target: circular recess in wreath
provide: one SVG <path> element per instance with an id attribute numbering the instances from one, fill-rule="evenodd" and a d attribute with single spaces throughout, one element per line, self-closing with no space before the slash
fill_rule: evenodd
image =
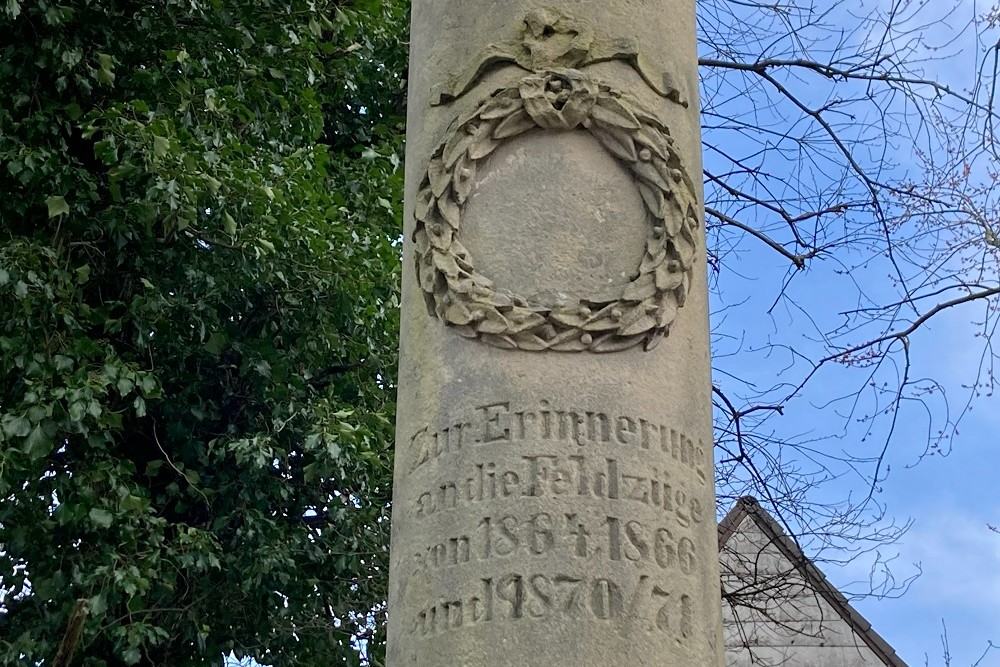
<path id="1" fill-rule="evenodd" d="M 456 123 L 445 140 L 433 154 L 416 198 L 414 235 L 417 275 L 430 311 L 462 336 L 507 349 L 606 352 L 627 349 L 642 343 L 649 350 L 667 333 L 687 294 L 697 247 L 699 219 L 695 189 L 665 124 L 632 99 L 575 69 L 554 69 L 527 75 L 517 85 L 496 91 L 467 118 Z M 566 301 L 526 298 L 478 271 L 470 253 L 461 242 L 463 213 L 484 160 L 500 146 L 518 136 L 537 129 L 587 132 L 631 174 L 645 208 L 646 238 L 641 260 L 627 281 L 611 294 L 597 293 Z"/>
<path id="2" fill-rule="evenodd" d="M 461 241 L 475 261 L 476 270 L 531 303 L 550 308 L 576 304 L 582 299 L 616 299 L 633 277 L 645 251 L 647 232 L 644 205 L 630 173 L 588 133 L 575 131 L 558 132 L 536 129 L 505 141 L 479 163 L 471 193 L 462 208 Z"/>

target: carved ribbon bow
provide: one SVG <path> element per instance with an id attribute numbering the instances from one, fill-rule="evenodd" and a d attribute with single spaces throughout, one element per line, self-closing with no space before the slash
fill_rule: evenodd
<path id="1" fill-rule="evenodd" d="M 434 86 L 431 91 L 431 106 L 438 106 L 457 99 L 472 89 L 486 73 L 503 65 L 516 65 L 530 72 L 557 69 L 577 69 L 600 62 L 621 61 L 629 64 L 656 93 L 683 106 L 688 107 L 687 96 L 682 92 L 670 74 L 658 71 L 639 51 L 636 41 L 630 38 L 597 39 L 592 28 L 586 24 L 552 9 L 541 9 L 530 12 L 524 19 L 520 39 L 489 45 L 465 72 L 452 76 L 448 81 Z"/>

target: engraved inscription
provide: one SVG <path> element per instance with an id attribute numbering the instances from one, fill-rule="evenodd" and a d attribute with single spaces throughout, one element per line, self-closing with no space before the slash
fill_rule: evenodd
<path id="1" fill-rule="evenodd" d="M 696 567 L 696 553 L 694 544 L 687 536 L 677 540 L 669 529 L 661 528 L 651 531 L 637 521 L 623 521 L 618 518 L 609 516 L 606 523 L 608 528 L 609 556 L 612 561 L 618 561 L 624 559 L 631 561 L 653 561 L 662 568 L 678 568 L 683 574 L 692 574 Z"/>
<path id="2" fill-rule="evenodd" d="M 469 536 L 456 537 L 433 545 L 416 555 L 416 559 L 419 566 L 426 569 L 447 567 L 467 563 L 471 561 L 470 542 Z"/>
<path id="3" fill-rule="evenodd" d="M 707 468 L 708 454 L 704 444 L 667 425 L 628 415 L 611 415 L 600 411 L 575 408 L 561 409 L 542 399 L 534 409 L 515 407 L 508 401 L 483 404 L 476 408 L 475 414 L 434 430 L 427 426 L 420 428 L 409 438 L 407 456 L 412 458 L 411 472 L 440 457 L 474 445 L 490 444 L 505 445 L 526 442 L 560 441 L 581 446 L 632 447 L 664 453 L 680 466 L 693 470 L 702 484 L 711 484 L 712 477 Z"/>
<path id="4" fill-rule="evenodd" d="M 530 621 L 556 617 L 573 621 L 629 622 L 650 632 L 668 633 L 684 643 L 692 636 L 693 602 L 691 596 L 676 591 L 644 574 L 628 584 L 608 577 L 585 577 L 566 574 L 509 573 L 501 576 L 480 578 L 475 592 L 459 599 L 441 599 L 416 611 L 407 625 L 410 633 L 422 637 L 433 637 L 458 629 L 486 623 Z"/>
<path id="5" fill-rule="evenodd" d="M 620 501 L 627 504 L 636 503 L 656 509 L 673 518 L 677 525 L 685 527 L 705 521 L 707 512 L 700 499 L 679 487 L 669 478 L 669 474 L 654 467 L 645 470 L 645 475 L 627 474 L 616 458 L 589 457 L 579 454 L 565 456 L 549 455 L 524 455 L 511 466 L 502 467 L 491 461 L 476 464 L 461 477 L 437 482 L 433 487 L 418 491 L 414 502 L 415 518 L 421 519 L 443 512 L 466 508 L 501 499 L 572 497 Z"/>
<path id="6" fill-rule="evenodd" d="M 478 526 L 482 529 L 482 559 L 486 560 L 496 556 L 507 556 L 522 548 L 526 552 L 536 555 L 542 555 L 551 551 L 555 545 L 552 516 L 547 513 L 538 513 L 522 523 L 515 516 L 504 516 L 495 523 L 491 517 L 485 517 Z"/>
<path id="7" fill-rule="evenodd" d="M 714 559 L 698 537 L 714 519 L 709 500 L 711 452 L 675 427 L 621 411 L 561 407 L 546 399 L 535 403 L 485 402 L 438 425 L 426 425 L 402 443 L 399 453 L 409 476 L 398 506 L 415 532 L 408 540 L 403 565 L 413 579 L 403 625 L 415 642 L 486 624 L 546 621 L 598 625 L 620 623 L 682 645 L 692 643 L 694 615 L 705 615 L 694 594 Z"/>
<path id="8" fill-rule="evenodd" d="M 440 541 L 414 554 L 414 562 L 419 571 L 447 569 L 467 564 L 555 554 L 564 560 L 601 558 L 613 562 L 630 562 L 656 565 L 661 570 L 677 575 L 697 575 L 700 561 L 694 542 L 688 537 L 666 527 L 646 524 L 628 517 L 606 516 L 603 522 L 585 519 L 575 513 L 551 514 L 547 512 L 539 512 L 527 517 L 508 515 L 483 517 L 471 533 Z"/>

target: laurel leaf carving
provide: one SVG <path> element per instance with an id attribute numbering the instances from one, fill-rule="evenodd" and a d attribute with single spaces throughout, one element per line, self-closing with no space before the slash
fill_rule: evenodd
<path id="1" fill-rule="evenodd" d="M 491 291 L 485 296 L 478 300 L 481 303 L 486 303 L 497 308 L 510 308 L 514 305 L 511 298 L 499 292 Z"/>
<path id="2" fill-rule="evenodd" d="M 685 270 L 689 269 L 692 265 L 696 249 L 692 243 L 681 234 L 673 238 L 673 244 L 678 254 L 681 265 Z"/>
<path id="3" fill-rule="evenodd" d="M 455 166 L 452 187 L 456 200 L 459 205 L 464 204 L 471 192 L 474 183 L 475 167 L 475 163 L 468 161 L 464 155 L 457 161 Z"/>
<path id="4" fill-rule="evenodd" d="M 659 327 L 666 327 L 673 321 L 676 316 L 679 305 L 676 298 L 672 292 L 668 292 L 663 296 L 659 305 L 657 323 Z"/>
<path id="5" fill-rule="evenodd" d="M 600 141 L 609 152 L 622 159 L 632 162 L 637 162 L 638 156 L 634 141 L 628 133 L 617 129 L 607 129 L 599 127 L 595 125 L 590 128 L 590 132 Z"/>
<path id="6" fill-rule="evenodd" d="M 417 196 L 414 207 L 414 214 L 417 219 L 426 220 L 429 212 L 434 202 L 434 196 L 429 189 L 422 189 Z"/>
<path id="7" fill-rule="evenodd" d="M 568 124 L 563 115 L 559 110 L 555 109 L 545 97 L 534 97 L 525 99 L 525 110 L 532 120 L 535 125 L 549 129 L 571 129 L 572 126 Z"/>
<path id="8" fill-rule="evenodd" d="M 479 337 L 479 333 L 473 326 L 465 325 L 457 325 L 453 327 L 453 330 L 461 336 L 465 338 L 471 339 L 475 339 Z"/>
<path id="9" fill-rule="evenodd" d="M 418 228 L 414 233 L 413 238 L 415 246 L 415 250 L 418 256 L 418 257 L 424 255 L 429 248 L 430 244 L 426 230 L 422 228 Z"/>
<path id="10" fill-rule="evenodd" d="M 433 248 L 443 251 L 448 251 L 451 245 L 453 236 L 453 231 L 449 226 L 442 224 L 437 224 L 434 229 L 428 231 L 427 238 Z"/>
<path id="11" fill-rule="evenodd" d="M 683 223 L 683 219 L 680 214 L 678 207 L 669 201 L 664 204 L 664 210 L 662 214 L 667 234 L 671 236 L 675 236 L 679 234 L 682 228 Z"/>
<path id="12" fill-rule="evenodd" d="M 553 310 L 550 315 L 551 319 L 571 327 L 583 327 L 586 323 L 587 318 L 581 315 L 578 309 L 567 310 L 565 309 Z"/>
<path id="13" fill-rule="evenodd" d="M 649 332 L 644 339 L 643 349 L 648 352 L 652 350 L 666 337 L 668 328 L 665 328 L 660 331 Z"/>
<path id="14" fill-rule="evenodd" d="M 562 339 L 549 343 L 551 349 L 555 351 L 570 352 L 584 351 L 590 348 L 590 344 L 584 342 L 579 334 L 571 337 L 567 336 Z"/>
<path id="15" fill-rule="evenodd" d="M 652 299 L 650 298 L 631 307 L 626 307 L 618 319 L 619 330 L 623 331 L 633 326 L 635 322 L 640 320 L 648 313 L 656 309 Z"/>
<path id="16" fill-rule="evenodd" d="M 641 334 L 636 336 L 624 337 L 614 334 L 607 334 L 595 340 L 590 347 L 590 351 L 602 353 L 621 351 L 633 347 L 640 342 L 643 337 Z"/>
<path id="17" fill-rule="evenodd" d="M 492 127 L 490 131 L 485 133 L 473 143 L 469 150 L 469 158 L 473 160 L 479 160 L 491 154 L 502 142 L 502 141 L 492 136 Z"/>
<path id="18" fill-rule="evenodd" d="M 497 311 L 487 312 L 487 318 L 479 322 L 477 326 L 478 330 L 482 333 L 493 334 L 504 334 L 508 332 L 509 326 L 509 322 L 501 315 Z"/>
<path id="19" fill-rule="evenodd" d="M 433 260 L 434 266 L 448 277 L 455 278 L 459 276 L 461 270 L 458 265 L 453 255 L 436 250 L 433 250 Z"/>
<path id="20" fill-rule="evenodd" d="M 600 98 L 591 113 L 594 119 L 600 123 L 614 127 L 622 128 L 628 130 L 637 130 L 642 126 L 632 112 L 627 109 L 616 99 L 608 96 Z"/>
<path id="21" fill-rule="evenodd" d="M 459 335 L 505 349 L 610 352 L 638 346 L 651 350 L 666 334 L 684 303 L 698 246 L 699 204 L 697 194 L 665 125 L 635 101 L 573 70 L 535 73 L 491 96 L 471 115 L 454 123 L 450 135 L 433 154 L 413 207 L 417 224 L 413 234 L 418 280 L 430 311 Z M 649 219 L 646 251 L 635 275 L 615 299 L 614 293 L 555 308 L 497 288 L 489 278 L 476 271 L 473 260 L 458 238 L 463 208 L 472 194 L 478 162 L 490 156 L 506 140 L 531 130 L 572 129 L 578 127 L 588 132 L 633 175 Z"/>
<path id="22" fill-rule="evenodd" d="M 667 291 L 675 289 L 682 284 L 682 274 L 679 272 L 670 272 L 665 264 L 660 264 L 655 271 L 655 283 L 658 290 L 663 291 Z"/>
<path id="23" fill-rule="evenodd" d="M 454 301 L 447 306 L 445 314 L 445 319 L 449 322 L 456 325 L 466 325 L 472 322 L 472 314 L 468 307 L 461 301 Z"/>
<path id="24" fill-rule="evenodd" d="M 548 348 L 548 344 L 543 339 L 536 335 L 528 333 L 524 333 L 515 337 L 516 346 L 520 349 L 531 351 L 541 351 Z"/>
<path id="25" fill-rule="evenodd" d="M 493 120 L 501 118 L 505 118 L 509 116 L 519 109 L 523 108 L 524 104 L 517 90 L 508 90 L 494 97 L 482 107 L 478 114 L 479 117 L 485 120 Z"/>
<path id="26" fill-rule="evenodd" d="M 461 215 L 458 203 L 452 199 L 450 188 L 437 200 L 437 208 L 445 222 L 453 229 L 458 229 Z"/>
<path id="27" fill-rule="evenodd" d="M 469 255 L 467 250 L 457 238 L 452 240 L 451 248 L 451 252 L 458 258 L 463 259 L 467 259 Z"/>
<path id="28" fill-rule="evenodd" d="M 643 126 L 653 129 L 669 137 L 669 132 L 654 112 L 648 110 L 637 104 L 631 106 L 632 113 Z"/>
<path id="29" fill-rule="evenodd" d="M 452 135 L 446 144 L 442 156 L 442 160 L 445 168 L 450 169 L 461 156 L 465 154 L 477 138 L 473 135 L 468 133 L 469 126 L 463 126 L 459 131 Z"/>
<path id="30" fill-rule="evenodd" d="M 649 127 L 643 125 L 635 134 L 637 142 L 639 145 L 650 150 L 654 157 L 665 162 L 669 159 L 669 151 L 667 142 L 662 134 L 653 130 Z"/>
<path id="31" fill-rule="evenodd" d="M 518 333 L 533 330 L 545 324 L 546 320 L 543 316 L 522 308 L 517 308 L 506 314 L 507 318 L 511 325 L 511 333 Z"/>
<path id="32" fill-rule="evenodd" d="M 450 176 L 445 169 L 443 161 L 439 158 L 432 159 L 428 167 L 428 176 L 431 187 L 431 191 L 434 197 L 440 197 L 448 186 L 450 182 Z"/>
<path id="33" fill-rule="evenodd" d="M 642 301 L 656 294 L 655 278 L 651 273 L 641 274 L 641 275 L 627 286 L 623 294 L 622 299 L 626 301 Z"/>
<path id="34" fill-rule="evenodd" d="M 606 331 L 618 329 L 620 325 L 619 321 L 611 317 L 601 317 L 603 318 L 594 319 L 587 322 L 582 327 L 584 331 L 591 332 Z"/>
<path id="35" fill-rule="evenodd" d="M 627 327 L 623 328 L 619 335 L 624 336 L 631 336 L 645 332 L 656 327 L 657 325 L 657 319 L 648 314 L 644 314 L 634 322 Z"/>
<path id="36" fill-rule="evenodd" d="M 517 345 L 513 339 L 509 336 L 501 335 L 483 334 L 481 338 L 484 342 L 490 345 L 504 349 L 517 349 Z"/>
<path id="37" fill-rule="evenodd" d="M 503 120 L 499 123 L 493 132 L 494 139 L 505 139 L 513 137 L 535 128 L 537 125 L 524 109 L 520 109 Z"/>
<path id="38" fill-rule="evenodd" d="M 479 273 L 475 273 L 470 277 L 476 284 L 478 286 L 484 289 L 492 289 L 494 285 L 493 281 Z"/>
<path id="39" fill-rule="evenodd" d="M 699 217 L 694 205 L 690 205 L 688 211 L 686 218 L 689 223 L 693 229 L 698 229 L 700 225 Z"/>
<path id="40" fill-rule="evenodd" d="M 435 274 L 433 270 L 432 262 L 427 261 L 418 264 L 418 270 L 417 271 L 420 284 L 423 291 L 427 293 L 430 293 L 434 291 Z"/>
<path id="41" fill-rule="evenodd" d="M 664 196 L 662 190 L 651 186 L 645 182 L 639 181 L 637 185 L 644 202 L 649 210 L 659 212 L 662 208 L 665 202 Z"/>
<path id="42" fill-rule="evenodd" d="M 654 164 L 646 161 L 640 161 L 633 166 L 634 173 L 644 180 L 658 188 L 661 192 L 670 190 L 671 186 Z M 659 210 L 659 207 L 652 210 Z"/>
<path id="43" fill-rule="evenodd" d="M 656 248 L 656 254 L 651 254 L 647 253 L 644 258 L 640 266 L 640 273 L 643 274 L 652 272 L 664 267 L 664 263 L 667 253 L 665 245 L 661 245 Z M 656 289 L 661 289 L 658 283 Z"/>

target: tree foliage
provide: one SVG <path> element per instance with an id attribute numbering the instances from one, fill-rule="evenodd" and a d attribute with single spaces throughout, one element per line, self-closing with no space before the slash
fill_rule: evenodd
<path id="1" fill-rule="evenodd" d="M 0 14 L 0 347 L 0 664 L 29 664 L 52 657 L 77 598 L 90 602 L 75 665 L 216 665 L 231 650 L 283 665 L 357 662 L 356 638 L 370 632 L 369 606 L 384 598 L 395 368 L 397 224 L 401 184 L 404 7 L 373 2 L 146 2 L 7 0 Z"/>

